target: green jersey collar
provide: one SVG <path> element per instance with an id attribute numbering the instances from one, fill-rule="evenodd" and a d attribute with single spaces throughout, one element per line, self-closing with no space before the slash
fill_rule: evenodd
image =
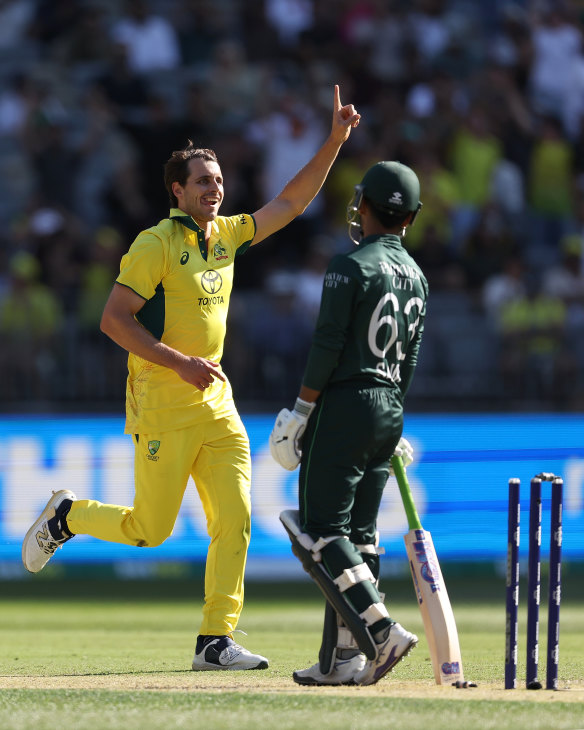
<path id="1" fill-rule="evenodd" d="M 370 243 L 378 242 L 382 242 L 394 245 L 398 244 L 398 245 L 402 246 L 402 239 L 399 235 L 395 234 L 388 234 L 376 235 L 371 235 L 361 239 L 358 247 L 362 247 Z"/>

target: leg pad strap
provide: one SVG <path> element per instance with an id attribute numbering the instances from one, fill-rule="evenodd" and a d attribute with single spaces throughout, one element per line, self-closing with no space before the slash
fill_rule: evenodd
<path id="1" fill-rule="evenodd" d="M 334 582 L 342 593 L 358 583 L 369 580 L 370 582 L 375 583 L 375 579 L 370 569 L 366 563 L 363 563 L 344 570 L 338 577 L 334 579 Z"/>
<path id="2" fill-rule="evenodd" d="M 387 609 L 383 603 L 376 603 L 369 606 L 365 611 L 360 614 L 360 616 L 365 622 L 369 626 L 384 618 L 388 618 L 389 616 Z"/>
<path id="3" fill-rule="evenodd" d="M 301 530 L 299 522 L 299 514 L 297 510 L 285 510 L 280 515 L 280 519 L 286 530 L 292 543 L 292 551 L 300 561 L 304 569 L 315 581 L 326 598 L 341 617 L 343 621 L 353 635 L 358 646 L 368 659 L 374 660 L 377 656 L 377 647 L 368 629 L 369 622 L 362 618 L 346 600 L 331 577 L 323 567 L 321 562 L 315 562 L 315 557 L 312 546 L 308 547 L 309 541 L 314 545 L 312 538 Z M 364 614 L 370 614 L 371 606 Z"/>

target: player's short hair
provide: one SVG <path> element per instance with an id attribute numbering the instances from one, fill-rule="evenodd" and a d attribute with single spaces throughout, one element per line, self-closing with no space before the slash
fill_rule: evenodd
<path id="1" fill-rule="evenodd" d="M 387 229 L 402 228 L 406 220 L 410 214 L 410 211 L 404 215 L 400 215 L 386 212 L 372 202 L 364 195 L 364 199 L 368 202 L 371 213 L 383 227 Z"/>
<path id="2" fill-rule="evenodd" d="M 177 181 L 181 186 L 185 185 L 189 175 L 189 161 L 196 158 L 218 163 L 216 154 L 212 149 L 199 148 L 195 147 L 192 141 L 188 139 L 188 144 L 184 149 L 173 151 L 171 156 L 165 164 L 164 169 L 164 183 L 169 196 L 171 207 L 177 207 L 178 201 L 172 190 L 172 184 Z"/>

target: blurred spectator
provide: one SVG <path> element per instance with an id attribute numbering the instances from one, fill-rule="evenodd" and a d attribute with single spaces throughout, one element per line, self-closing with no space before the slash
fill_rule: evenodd
<path id="1" fill-rule="evenodd" d="M 3 343 L 0 353 L 2 375 L 0 386 L 4 400 L 43 399 L 55 394 L 51 381 L 56 377 L 57 365 L 55 339 L 63 322 L 63 315 L 59 302 L 49 287 L 39 283 L 38 278 L 40 271 L 38 261 L 29 253 L 22 251 L 14 254 L 9 263 L 10 284 L 8 292 L 0 303 L 0 333 Z"/>
<path id="2" fill-rule="evenodd" d="M 452 248 L 448 239 L 441 236 L 439 231 L 432 224 L 426 226 L 416 248 L 412 253 L 413 257 L 425 274 L 431 292 L 460 291 L 466 289 L 466 279 L 465 272 L 462 266 L 459 253 Z M 409 243 L 406 239 L 405 243 L 406 249 Z M 412 228 L 418 223 L 417 219 Z"/>
<path id="3" fill-rule="evenodd" d="M 502 6 L 498 25 L 495 26 L 488 53 L 488 57 L 495 65 L 508 69 L 512 75 L 513 85 L 522 96 L 525 92 L 532 62 L 533 50 L 531 29 L 529 23 L 528 9 L 518 2 L 507 2 Z"/>
<path id="4" fill-rule="evenodd" d="M 582 34 L 579 28 L 571 22 L 560 3 L 550 2 L 540 11 L 535 10 L 532 32 L 533 58 L 529 82 L 530 100 L 533 107 L 539 114 L 555 114 L 564 107 L 565 100 L 572 90 L 569 85 L 570 79 L 569 71 L 577 61 L 582 48 Z"/>
<path id="5" fill-rule="evenodd" d="M 9 78 L 6 84 L 0 91 L 0 136 L 18 137 L 23 129 L 27 115 L 27 80 L 25 76 L 21 74 L 16 74 Z"/>
<path id="6" fill-rule="evenodd" d="M 336 161 L 326 181 L 322 192 L 328 228 L 331 235 L 352 244 L 349 240 L 347 232 L 347 207 L 354 194 L 355 180 L 361 180 L 366 170 L 380 158 L 375 156 L 375 151 L 366 145 L 362 147 L 348 147 L 345 155 Z"/>
<path id="7" fill-rule="evenodd" d="M 528 276 L 526 280 L 526 297 L 512 299 L 501 306 L 500 313 L 501 358 L 500 366 L 507 397 L 528 399 L 533 402 L 550 401 L 557 404 L 562 403 L 570 392 L 569 382 L 573 380 L 574 360 L 565 347 L 566 307 L 560 298 L 546 294 L 535 276 Z"/>
<path id="8" fill-rule="evenodd" d="M 262 17 L 262 3 L 234 3 L 229 0 L 178 0 L 174 5 L 172 15 L 179 42 L 183 64 L 196 70 L 206 69 L 217 44 L 223 40 L 238 38 L 241 33 L 247 41 L 250 37 L 246 29 L 242 32 L 242 14 L 249 9 L 255 11 L 255 17 Z M 253 42 L 246 42 L 247 51 L 252 51 Z"/>
<path id="9" fill-rule="evenodd" d="M 416 55 L 416 65 L 421 69 L 430 66 L 438 60 L 440 56 L 446 52 L 451 41 L 451 31 L 447 20 L 448 3 L 443 0 L 418 0 L 414 4 L 414 10 L 409 15 L 409 25 Z"/>
<path id="10" fill-rule="evenodd" d="M 550 296 L 558 297 L 564 304 L 567 310 L 566 325 L 566 337 L 570 353 L 575 359 L 577 363 L 578 373 L 576 377 L 577 386 L 584 390 L 584 379 L 581 375 L 584 371 L 584 255 L 583 247 L 584 240 L 580 234 L 571 234 L 563 238 L 560 246 L 562 254 L 560 262 L 545 272 L 542 285 L 543 290 Z"/>
<path id="11" fill-rule="evenodd" d="M 407 250 L 415 253 L 425 236 L 425 229 L 430 226 L 434 229 L 435 235 L 446 244 L 451 240 L 452 232 L 452 217 L 462 197 L 457 178 L 449 169 L 442 165 L 436 152 L 427 145 L 416 152 L 413 164 L 419 177 L 421 190 L 423 191 L 423 205 L 424 215 L 417 218 L 414 225 L 408 228 Z"/>
<path id="12" fill-rule="evenodd" d="M 26 42 L 28 34 L 34 20 L 35 8 L 35 4 L 34 0 L 0 0 L 0 51 L 12 50 L 16 49 Z"/>
<path id="13" fill-rule="evenodd" d="M 0 221 L 4 226 L 9 225 L 12 220 L 20 215 L 26 208 L 31 197 L 35 193 L 36 183 L 33 167 L 30 159 L 21 143 L 21 137 L 6 136 L 0 138 Z"/>
<path id="14" fill-rule="evenodd" d="M 144 118 L 137 124 L 128 125 L 127 130 L 135 143 L 137 176 L 142 194 L 150 216 L 160 219 L 168 215 L 169 207 L 168 197 L 165 193 L 163 181 L 163 168 L 173 149 L 181 149 L 188 143 L 188 139 L 196 139 L 199 131 L 196 120 L 190 124 L 174 115 L 169 98 L 162 94 L 153 92 L 148 95 Z"/>
<path id="15" fill-rule="evenodd" d="M 513 235 L 509 223 L 509 216 L 492 204 L 483 208 L 476 226 L 469 234 L 463 246 L 461 254 L 461 261 L 465 271 L 467 284 L 473 293 L 479 294 L 487 279 L 501 271 L 510 255 L 512 255 L 515 247 Z"/>
<path id="16" fill-rule="evenodd" d="M 76 149 L 79 157 L 79 164 L 73 201 L 76 213 L 83 219 L 88 227 L 93 230 L 103 223 L 117 223 L 124 231 L 130 229 L 133 233 L 141 227 L 146 211 L 137 166 L 137 150 L 130 137 L 118 124 L 112 107 L 99 87 L 95 86 L 88 90 L 85 99 L 85 120 L 82 137 L 78 140 Z"/>
<path id="17" fill-rule="evenodd" d="M 84 252 L 85 260 L 82 269 L 78 272 L 79 282 L 79 295 L 76 309 L 77 316 L 73 324 L 75 340 L 78 346 L 75 366 L 69 377 L 81 392 L 91 394 L 93 398 L 103 399 L 108 391 L 108 382 L 111 378 L 122 375 L 127 366 L 127 354 L 119 348 L 111 346 L 108 339 L 101 333 L 99 325 L 105 304 L 119 271 L 119 259 L 127 249 L 129 242 L 123 240 L 118 230 L 108 226 L 100 226 L 90 240 Z"/>
<path id="18" fill-rule="evenodd" d="M 570 140 L 576 143 L 581 142 L 583 132 L 584 120 L 584 54 L 580 53 L 571 66 L 566 72 L 570 79 L 569 82 L 570 93 L 565 96 L 563 107 L 560 111 L 565 132 Z"/>
<path id="19" fill-rule="evenodd" d="M 265 15 L 268 22 L 277 33 L 281 45 L 285 48 L 294 47 L 298 42 L 300 34 L 311 28 L 313 21 L 313 0 L 264 0 Z"/>
<path id="20" fill-rule="evenodd" d="M 376 0 L 375 14 L 372 19 L 370 39 L 363 39 L 370 49 L 369 68 L 372 74 L 377 80 L 385 83 L 402 84 L 406 81 L 407 63 L 411 48 L 411 40 L 408 34 L 407 25 L 407 17 L 404 6 L 396 2 L 389 2 Z"/>
<path id="21" fill-rule="evenodd" d="M 304 367 L 312 335 L 312 323 L 309 317 L 299 316 L 296 301 L 296 295 L 298 276 L 291 271 L 276 270 L 267 278 L 265 290 L 266 295 L 260 315 L 251 319 L 248 323 L 248 342 L 255 348 L 256 364 L 253 371 L 260 391 L 267 400 L 289 400 L 297 390 L 298 372 Z"/>
<path id="22" fill-rule="evenodd" d="M 466 237 L 476 224 L 480 216 L 481 207 L 487 204 L 490 198 L 494 171 L 501 160 L 503 151 L 500 141 L 493 135 L 489 116 L 486 109 L 479 104 L 474 104 L 453 135 L 450 151 L 450 162 L 459 187 L 461 203 L 455 211 L 453 219 L 453 246 L 459 249 L 463 244 Z"/>
<path id="23" fill-rule="evenodd" d="M 146 0 L 126 0 L 126 13 L 112 26 L 112 39 L 127 46 L 128 52 L 128 61 L 130 68 L 139 73 L 146 73 L 159 70 L 177 69 L 181 65 L 180 48 L 177 34 L 171 23 L 164 17 L 151 12 Z"/>
<path id="24" fill-rule="evenodd" d="M 584 332 L 584 283 L 583 250 L 584 241 L 582 236 L 572 234 L 564 237 L 560 242 L 561 260 L 543 273 L 542 287 L 543 291 L 550 296 L 560 298 L 567 308 L 567 326 L 574 331 L 578 329 L 580 337 Z"/>
<path id="25" fill-rule="evenodd" d="M 307 71 L 316 65 L 322 68 L 337 68 L 344 64 L 339 64 L 338 57 L 343 55 L 344 47 L 339 41 L 339 25 L 336 15 L 341 9 L 335 0 L 319 0 L 313 3 L 313 12 L 311 25 L 300 33 L 294 50 L 293 57 L 296 62 Z M 270 43 L 262 43 L 263 49 L 262 60 L 266 61 L 266 53 L 272 58 L 278 55 L 277 47 L 274 49 Z M 353 89 L 347 91 L 347 96 L 353 99 Z M 275 44 L 277 46 L 277 38 L 274 38 Z M 335 19 L 331 20 L 331 12 Z"/>
<path id="26" fill-rule="evenodd" d="M 85 66 L 104 64 L 108 58 L 111 44 L 109 37 L 108 19 L 104 6 L 99 4 L 97 0 L 91 0 L 80 5 L 78 18 L 75 23 L 63 29 L 62 34 L 56 39 L 52 49 L 54 59 L 66 67 Z"/>
<path id="27" fill-rule="evenodd" d="M 75 27 L 79 19 L 81 7 L 79 3 L 68 0 L 34 0 L 35 13 L 31 31 L 31 37 L 38 42 L 48 55 L 52 54 L 53 43 L 61 38 L 62 34 Z"/>
<path id="28" fill-rule="evenodd" d="M 216 45 L 212 53 L 210 65 L 205 75 L 205 82 L 213 91 L 206 96 L 210 108 L 206 111 L 213 119 L 217 132 L 239 130 L 257 114 L 260 100 L 266 91 L 267 76 L 258 65 L 247 63 L 245 48 L 239 41 L 223 40 Z"/>
<path id="29" fill-rule="evenodd" d="M 18 229 L 13 235 L 19 237 L 20 245 L 34 256 L 38 265 L 37 280 L 49 288 L 59 301 L 64 312 L 70 314 L 75 311 L 78 298 L 81 267 L 84 259 L 82 244 L 85 233 L 80 225 L 67 209 L 56 207 L 39 197 L 22 218 L 18 221 Z"/>
<path id="30" fill-rule="evenodd" d="M 527 177 L 528 202 L 531 210 L 532 220 L 530 249 L 537 258 L 533 258 L 534 263 L 553 263 L 558 257 L 559 241 L 567 230 L 573 213 L 575 187 L 573 175 L 573 152 L 568 142 L 562 135 L 561 122 L 555 117 L 550 116 L 541 118 L 532 149 Z"/>
<path id="31" fill-rule="evenodd" d="M 509 160 L 505 159 L 499 162 L 493 172 L 491 183 L 490 200 L 508 218 L 508 230 L 519 231 L 524 222 L 525 201 L 524 180 L 522 172 L 519 166 Z"/>
<path id="32" fill-rule="evenodd" d="M 488 112 L 492 126 L 492 130 L 500 140 L 503 146 L 505 159 L 522 169 L 526 168 L 533 131 L 533 115 L 525 98 L 518 87 L 511 68 L 498 63 L 487 62 L 483 70 L 478 70 L 473 80 L 472 97 L 480 100 L 483 106 Z"/>
<path id="33" fill-rule="evenodd" d="M 322 234 L 313 238 L 310 242 L 303 262 L 296 277 L 296 305 L 299 317 L 307 320 L 310 326 L 314 327 L 320 308 L 324 278 L 330 260 L 337 251 L 334 239 Z"/>
<path id="34" fill-rule="evenodd" d="M 145 110 L 148 98 L 148 86 L 145 80 L 141 75 L 131 68 L 128 62 L 128 47 L 120 42 L 110 42 L 108 55 L 101 72 L 95 80 L 95 85 L 101 88 L 113 106 L 121 122 L 125 124 L 145 124 L 147 120 Z"/>
<path id="35" fill-rule="evenodd" d="M 89 333 L 97 333 L 104 306 L 113 284 L 119 272 L 119 260 L 127 248 L 127 242 L 123 240 L 118 231 L 114 228 L 103 226 L 97 230 L 86 254 L 87 259 L 80 276 L 81 285 L 78 306 L 78 321 L 81 328 Z"/>
<path id="36" fill-rule="evenodd" d="M 54 122 L 38 128 L 36 135 L 27 137 L 28 150 L 36 178 L 37 194 L 45 200 L 47 204 L 66 209 L 71 206 L 74 196 L 75 181 L 78 168 L 78 159 L 69 137 L 66 125 L 59 122 Z"/>
<path id="37" fill-rule="evenodd" d="M 347 2 L 341 7 L 341 11 L 339 15 L 339 34 L 340 40 L 343 45 L 356 46 L 369 37 L 376 10 L 376 6 L 374 0 L 355 0 L 355 2 Z"/>
<path id="38" fill-rule="evenodd" d="M 358 68 L 362 71 L 356 89 L 358 94 L 362 83 L 362 75 L 366 80 L 366 84 L 370 85 L 370 80 L 374 81 L 379 89 L 379 82 L 400 84 L 406 79 L 407 59 L 410 46 L 407 24 L 407 15 L 403 6 L 395 0 L 367 0 L 363 2 L 348 3 L 341 13 L 339 30 L 343 47 L 348 45 L 351 50 L 343 64 L 354 69 Z M 355 64 L 356 57 L 361 61 Z M 362 101 L 357 96 L 358 104 Z"/>
<path id="39" fill-rule="evenodd" d="M 290 89 L 281 94 L 277 100 L 277 105 L 261 117 L 249 124 L 246 131 L 247 140 L 254 145 L 261 154 L 261 192 L 263 199 L 270 200 L 277 196 L 299 167 L 306 163 L 316 152 L 320 145 L 324 132 L 322 120 L 298 93 Z M 323 196 L 320 192 L 304 213 L 278 233 L 279 239 L 288 243 L 287 248 L 294 264 L 303 255 L 309 235 L 321 226 L 323 217 Z"/>
<path id="40" fill-rule="evenodd" d="M 67 124 L 69 120 L 69 114 L 61 93 L 55 78 L 41 70 L 29 75 L 23 88 L 26 108 L 26 113 L 21 133 L 23 143 L 34 148 L 36 135 L 43 132 L 47 126 Z"/>
<path id="41" fill-rule="evenodd" d="M 500 320 L 502 310 L 508 306 L 511 302 L 525 299 L 527 291 L 524 278 L 526 269 L 524 261 L 519 252 L 515 251 L 510 253 L 505 260 L 500 271 L 491 274 L 484 283 L 482 290 L 482 305 L 489 321 L 494 327 L 500 329 L 501 324 Z"/>

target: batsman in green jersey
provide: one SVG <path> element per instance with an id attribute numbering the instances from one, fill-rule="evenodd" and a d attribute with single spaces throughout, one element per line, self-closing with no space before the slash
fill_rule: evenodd
<path id="1" fill-rule="evenodd" d="M 348 207 L 349 234 L 358 248 L 332 258 L 325 275 L 320 311 L 299 395 L 293 410 L 282 409 L 270 437 L 271 454 L 283 467 L 293 471 L 299 463 L 299 512 L 288 510 L 280 517 L 292 540 L 292 549 L 328 598 L 319 661 L 310 668 L 294 672 L 294 680 L 302 685 L 374 684 L 417 644 L 417 637 L 391 618 L 378 591 L 379 565 L 376 525 L 382 494 L 390 472 L 390 457 L 398 452 L 411 461 L 411 447 L 402 437 L 404 399 L 416 366 L 426 308 L 428 284 L 421 270 L 401 243 L 421 207 L 419 181 L 413 170 L 398 162 L 381 161 L 367 171 Z"/>

